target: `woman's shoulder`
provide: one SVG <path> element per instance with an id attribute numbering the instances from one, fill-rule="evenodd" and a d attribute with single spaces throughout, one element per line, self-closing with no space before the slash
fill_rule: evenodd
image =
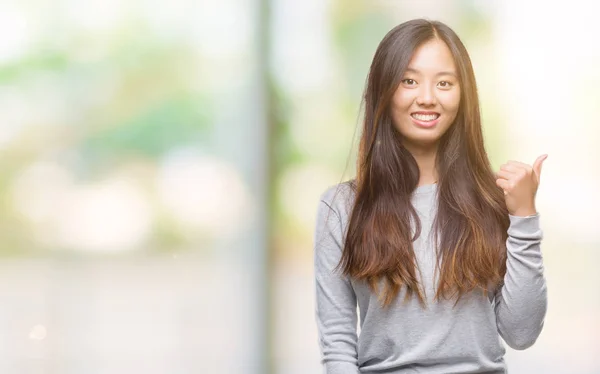
<path id="1" fill-rule="evenodd" d="M 320 194 L 320 202 L 324 203 L 332 209 L 340 214 L 347 215 L 353 204 L 356 192 L 356 187 L 355 180 L 353 179 L 347 181 L 329 186 Z"/>

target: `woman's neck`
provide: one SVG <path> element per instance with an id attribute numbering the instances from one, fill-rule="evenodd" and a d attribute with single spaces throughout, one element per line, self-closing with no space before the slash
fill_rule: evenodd
<path id="1" fill-rule="evenodd" d="M 436 168 L 436 149 L 432 150 L 410 150 L 413 156 L 416 161 L 419 168 L 420 174 L 419 179 L 418 186 L 432 184 L 436 183 L 438 180 L 438 176 Z"/>

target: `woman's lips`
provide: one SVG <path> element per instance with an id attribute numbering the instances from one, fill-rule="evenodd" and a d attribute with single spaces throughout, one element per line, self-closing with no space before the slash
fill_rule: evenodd
<path id="1" fill-rule="evenodd" d="M 417 125 L 420 127 L 426 128 L 430 128 L 435 126 L 439 121 L 441 117 L 442 116 L 437 116 L 439 117 L 434 120 L 429 121 L 425 121 L 419 120 L 411 116 L 412 121 Z"/>

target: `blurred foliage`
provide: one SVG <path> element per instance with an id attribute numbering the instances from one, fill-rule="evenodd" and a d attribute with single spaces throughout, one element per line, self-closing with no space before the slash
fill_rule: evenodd
<path id="1" fill-rule="evenodd" d="M 112 126 L 108 126 L 89 136 L 81 145 L 82 151 L 89 159 L 104 162 L 111 159 L 118 160 L 127 155 L 142 155 L 151 159 L 155 159 L 177 146 L 188 145 L 198 146 L 207 145 L 202 143 L 207 141 L 206 132 L 208 125 L 208 118 L 207 113 L 209 109 L 207 101 L 190 95 L 183 94 L 162 101 L 157 104 L 138 110 L 131 119 Z"/>
<path id="2" fill-rule="evenodd" d="M 3 238 L 0 248 L 1 255 L 48 255 L 47 249 L 36 240 L 33 226 L 14 209 L 11 190 L 16 177 L 30 164 L 40 161 L 54 162 L 70 171 L 80 184 L 101 180 L 120 168 L 130 174 L 130 178 L 145 182 L 152 197 L 154 172 L 160 159 L 171 151 L 180 147 L 208 148 L 215 109 L 208 88 L 193 78 L 202 64 L 202 58 L 184 39 L 178 41 L 158 39 L 144 23 L 133 22 L 130 26 L 105 35 L 73 34 L 61 44 L 41 41 L 19 58 L 7 61 L 0 65 L 0 86 L 17 101 L 28 100 L 32 111 L 36 110 L 35 100 L 50 100 L 40 107 L 47 110 L 51 104 L 68 108 L 64 117 L 47 119 L 38 123 L 19 123 L 20 128 L 13 139 L 4 146 L 0 167 L 0 234 Z M 180 224 L 173 221 L 157 202 L 152 202 L 158 218 L 144 247 L 147 252 L 166 250 L 193 245 L 202 238 L 202 232 L 192 238 L 182 235 Z M 45 35 L 41 37 L 50 41 L 51 35 Z"/>

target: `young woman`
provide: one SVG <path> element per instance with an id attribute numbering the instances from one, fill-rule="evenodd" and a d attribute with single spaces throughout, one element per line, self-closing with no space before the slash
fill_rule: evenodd
<path id="1" fill-rule="evenodd" d="M 534 201 L 545 155 L 539 157 L 532 166 L 514 160 L 504 164 L 496 174 L 492 170 L 484 146 L 475 78 L 468 53 L 457 35 L 444 23 L 413 19 L 392 29 L 380 43 L 371 65 L 364 95 L 364 125 L 360 144 L 356 179 L 329 188 L 322 194 L 318 209 L 315 242 L 316 319 L 323 364 L 327 374 L 384 373 L 507 373 L 501 336 L 511 348 L 522 350 L 534 344 L 542 329 L 547 307 L 547 292 L 540 246 L 542 233 Z M 357 313 L 360 317 L 360 334 L 357 333 Z"/>

